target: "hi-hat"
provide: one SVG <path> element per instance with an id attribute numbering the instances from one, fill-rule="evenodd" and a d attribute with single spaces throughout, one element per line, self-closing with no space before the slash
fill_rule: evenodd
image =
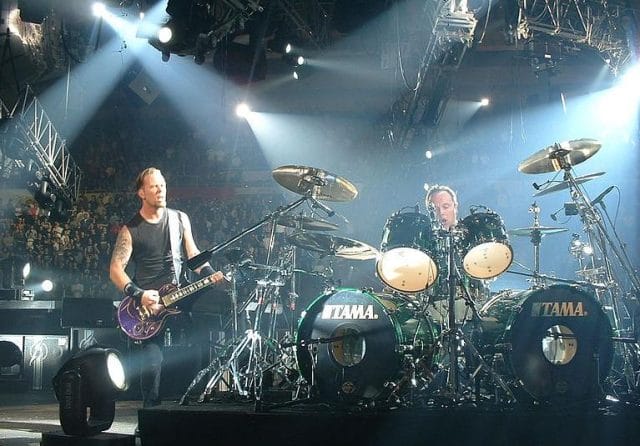
<path id="1" fill-rule="evenodd" d="M 283 226 L 300 229 L 320 231 L 330 231 L 338 229 L 338 225 L 327 221 L 306 216 L 296 216 L 286 215 L 281 217 L 277 220 L 277 224 Z"/>
<path id="2" fill-rule="evenodd" d="M 566 189 L 570 187 L 572 183 L 567 180 L 565 180 L 558 183 L 552 185 L 540 190 L 532 195 L 535 196 L 542 196 L 554 192 Z M 573 180 L 577 184 L 581 184 L 601 176 L 605 174 L 605 172 L 599 172 L 577 177 Z"/>
<path id="3" fill-rule="evenodd" d="M 347 238 L 317 233 L 300 232 L 288 237 L 288 241 L 294 245 L 310 251 L 317 252 L 326 255 L 331 255 L 353 260 L 367 260 L 376 258 L 379 254 L 377 250 L 369 245 L 359 241 Z"/>
<path id="4" fill-rule="evenodd" d="M 554 234 L 568 231 L 568 228 L 555 227 L 535 226 L 533 227 L 517 228 L 506 231 L 509 235 L 520 236 L 526 236 L 530 237 L 536 234 L 545 235 Z"/>
<path id="5" fill-rule="evenodd" d="M 518 171 L 529 174 L 534 174 L 556 172 L 563 169 L 565 165 L 574 166 L 588 159 L 599 151 L 602 145 L 598 140 L 585 138 L 557 143 L 546 148 L 542 149 L 530 156 L 519 164 Z"/>
<path id="6" fill-rule="evenodd" d="M 357 196 L 358 192 L 355 186 L 346 179 L 321 169 L 311 167 L 291 165 L 285 165 L 277 168 L 273 170 L 272 174 L 275 180 L 282 186 L 289 190 L 302 195 L 308 195 L 318 200 L 333 201 L 339 202 L 352 200 Z"/>

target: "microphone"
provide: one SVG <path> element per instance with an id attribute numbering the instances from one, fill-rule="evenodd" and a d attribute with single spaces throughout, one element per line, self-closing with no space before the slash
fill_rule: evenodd
<path id="1" fill-rule="evenodd" d="M 532 185 L 533 186 L 535 190 L 541 190 L 539 189 L 543 186 L 541 185 L 540 185 L 534 182 Z"/>
<path id="2" fill-rule="evenodd" d="M 335 211 L 334 211 L 330 208 L 316 199 L 312 197 L 309 197 L 312 202 L 313 207 L 322 209 L 327 215 L 328 217 L 332 217 L 335 215 Z"/>
<path id="3" fill-rule="evenodd" d="M 611 192 L 614 188 L 616 186 L 610 186 L 601 193 L 591 202 L 591 206 L 595 206 L 596 204 L 601 203 L 605 196 Z"/>

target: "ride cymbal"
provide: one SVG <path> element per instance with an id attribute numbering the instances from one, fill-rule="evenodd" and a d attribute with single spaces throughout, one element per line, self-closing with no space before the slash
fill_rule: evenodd
<path id="1" fill-rule="evenodd" d="M 322 231 L 332 231 L 338 229 L 338 225 L 327 221 L 306 216 L 295 216 L 288 215 L 280 217 L 277 221 L 278 225 L 294 228 L 307 230 Z"/>
<path id="2" fill-rule="evenodd" d="M 545 195 L 551 193 L 569 188 L 571 184 L 571 182 L 564 180 L 540 190 L 532 195 L 536 197 Z M 589 181 L 593 179 L 601 176 L 605 174 L 605 172 L 598 172 L 596 173 L 590 174 L 575 178 L 574 180 L 576 184 L 581 184 Z"/>
<path id="3" fill-rule="evenodd" d="M 521 173 L 533 174 L 557 172 L 562 169 L 564 164 L 574 166 L 588 159 L 599 151 L 602 145 L 598 140 L 585 138 L 569 141 L 561 142 L 540 150 L 527 158 L 519 164 L 518 169 Z"/>
<path id="4" fill-rule="evenodd" d="M 282 186 L 291 191 L 301 195 L 308 195 L 318 200 L 333 201 L 339 202 L 352 200 L 357 196 L 358 192 L 355 186 L 347 180 L 334 174 L 321 169 L 311 167 L 291 165 L 287 165 L 276 168 L 272 172 L 274 179 Z"/>
<path id="5" fill-rule="evenodd" d="M 288 237 L 288 241 L 292 244 L 301 248 L 327 255 L 331 255 L 353 260 L 367 260 L 376 258 L 378 255 L 378 250 L 362 242 L 353 239 L 317 233 L 300 232 Z"/>

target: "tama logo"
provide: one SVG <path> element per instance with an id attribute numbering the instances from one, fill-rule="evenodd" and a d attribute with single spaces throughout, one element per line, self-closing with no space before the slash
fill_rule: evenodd
<path id="1" fill-rule="evenodd" d="M 534 317 L 582 317 L 587 316 L 588 312 L 584 309 L 583 302 L 564 301 L 560 302 L 534 302 L 532 305 L 531 315 Z"/>
<path id="2" fill-rule="evenodd" d="M 378 315 L 374 313 L 373 305 L 367 305 L 346 304 L 342 305 L 324 305 L 321 318 L 324 319 L 353 319 L 357 320 L 370 319 L 378 319 Z"/>

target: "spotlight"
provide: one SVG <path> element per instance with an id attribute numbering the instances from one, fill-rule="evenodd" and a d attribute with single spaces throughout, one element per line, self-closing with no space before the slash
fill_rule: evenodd
<path id="1" fill-rule="evenodd" d="M 485 107 L 489 105 L 490 104 L 490 100 L 487 98 L 482 98 L 480 101 L 480 106 Z"/>
<path id="2" fill-rule="evenodd" d="M 51 280 L 47 279 L 46 279 L 41 283 L 41 287 L 43 291 L 47 292 L 51 292 L 53 289 L 53 283 Z"/>
<path id="3" fill-rule="evenodd" d="M 293 48 L 291 44 L 289 43 L 287 43 L 285 47 L 285 53 L 288 54 L 293 50 Z"/>
<path id="4" fill-rule="evenodd" d="M 160 43 L 166 44 L 167 43 L 172 39 L 173 35 L 171 28 L 164 26 L 158 30 L 157 37 Z"/>
<path id="5" fill-rule="evenodd" d="M 236 106 L 235 112 L 238 117 L 243 118 L 247 118 L 251 112 L 251 110 L 249 106 L 245 103 L 241 103 Z"/>
<path id="6" fill-rule="evenodd" d="M 106 11 L 106 7 L 104 3 L 98 2 L 96 2 L 92 4 L 92 12 L 94 16 L 99 17 L 103 17 Z"/>
<path id="7" fill-rule="evenodd" d="M 426 150 L 425 155 L 426 159 L 432 159 L 433 155 L 432 151 L 430 150 Z"/>
<path id="8" fill-rule="evenodd" d="M 31 270 L 31 266 L 29 262 L 25 263 L 22 269 L 22 274 L 23 280 L 27 278 L 29 275 Z"/>
<path id="9" fill-rule="evenodd" d="M 54 392 L 59 403 L 59 415 L 62 428 L 67 435 L 80 436 L 87 436 L 94 435 L 110 428 L 113 422 L 115 413 L 115 399 L 118 393 L 127 389 L 127 382 L 118 350 L 99 347 L 90 347 L 89 349 L 81 351 L 64 364 L 53 379 Z"/>
<path id="10" fill-rule="evenodd" d="M 300 66 L 305 64 L 305 58 L 302 56 L 298 56 L 296 60 L 297 65 Z"/>
<path id="11" fill-rule="evenodd" d="M 584 245 L 582 249 L 582 252 L 586 255 L 590 256 L 593 255 L 593 251 L 594 252 L 592 247 L 588 245 Z"/>
<path id="12" fill-rule="evenodd" d="M 295 80 L 299 80 L 299 76 L 300 77 L 297 71 L 294 70 L 293 73 L 293 75 L 292 75 Z"/>

